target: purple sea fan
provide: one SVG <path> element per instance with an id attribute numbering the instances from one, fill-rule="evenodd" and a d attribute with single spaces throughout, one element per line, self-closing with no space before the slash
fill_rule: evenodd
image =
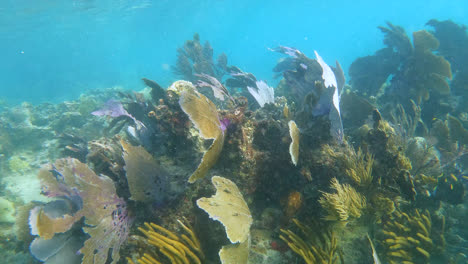
<path id="1" fill-rule="evenodd" d="M 92 112 L 91 114 L 97 116 L 105 116 L 114 117 L 126 116 L 130 118 L 134 121 L 137 126 L 137 130 L 145 127 L 145 125 L 130 114 L 124 108 L 121 102 L 116 100 L 110 99 L 112 100 L 109 100 L 104 104 L 102 108 Z"/>
<path id="2" fill-rule="evenodd" d="M 101 109 L 99 109 L 91 113 L 92 115 L 99 116 L 108 116 L 112 117 L 127 116 L 133 118 L 124 108 L 121 102 L 116 100 L 111 99 L 106 102 Z"/>
<path id="3" fill-rule="evenodd" d="M 79 252 L 84 254 L 82 263 L 104 264 L 107 260 L 109 250 L 111 250 L 112 263 L 117 263 L 120 258 L 119 251 L 122 244 L 126 241 L 131 223 L 128 215 L 125 201 L 117 196 L 114 182 L 108 177 L 104 175 L 96 175 L 86 164 L 82 163 L 78 160 L 69 158 L 57 160 L 53 166 L 47 167 L 40 170 L 39 175 L 41 182 L 43 193 L 53 197 L 62 197 L 68 200 L 75 200 L 80 199 L 82 207 L 72 215 L 76 223 L 83 217 L 85 218 L 85 226 L 82 230 L 90 235 Z M 49 217 L 45 218 L 40 214 L 31 214 L 37 218 L 30 219 L 31 227 L 44 232 L 36 232 L 42 237 L 41 233 L 51 235 L 49 230 L 56 230 L 53 225 L 59 225 L 63 226 L 63 217 L 59 217 L 53 218 Z M 65 232 L 65 228 L 58 229 L 60 233 Z"/>

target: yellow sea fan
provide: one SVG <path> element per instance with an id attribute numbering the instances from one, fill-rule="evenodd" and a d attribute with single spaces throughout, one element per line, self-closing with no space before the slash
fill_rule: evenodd
<path id="1" fill-rule="evenodd" d="M 221 124 L 216 107 L 209 99 L 202 94 L 198 92 L 190 82 L 179 81 L 171 85 L 177 88 L 180 92 L 179 104 L 182 109 L 188 116 L 194 125 L 199 131 L 201 137 L 205 139 L 214 139 L 213 143 L 205 153 L 200 164 L 194 173 L 190 177 L 188 181 L 192 183 L 199 179 L 204 177 L 210 168 L 215 164 L 224 145 L 224 131 Z"/>

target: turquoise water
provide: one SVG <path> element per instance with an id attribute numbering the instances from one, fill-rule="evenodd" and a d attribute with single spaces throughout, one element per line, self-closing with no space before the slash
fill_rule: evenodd
<path id="1" fill-rule="evenodd" d="M 457 23 L 468 24 L 468 6 L 463 0 L 445 1 L 432 0 L 428 1 L 276 1 L 160 1 L 140 0 L 70 1 L 50 0 L 44 1 L 7 0 L 0 2 L 0 96 L 17 102 L 26 101 L 36 102 L 65 100 L 75 98 L 84 90 L 114 86 L 138 90 L 144 87 L 139 80 L 143 76 L 157 80 L 166 86 L 176 79 L 172 74 L 169 66 L 175 64 L 175 49 L 196 32 L 200 34 L 202 41 L 209 40 L 216 53 L 226 52 L 230 63 L 273 83 L 271 70 L 279 56 L 266 50 L 280 45 L 293 46 L 310 55 L 317 49 L 327 61 L 339 60 L 346 70 L 355 58 L 369 54 L 382 46 L 381 35 L 377 27 L 388 21 L 402 26 L 409 32 L 422 28 L 429 19 L 436 18 L 440 20 L 451 19 Z"/>
<path id="2" fill-rule="evenodd" d="M 468 4 L 467 0 L 322 1 L 192 0 L 0 0 L 0 263 L 93 264 L 193 264 L 301 264 L 305 263 L 468 264 L 468 70 Z"/>

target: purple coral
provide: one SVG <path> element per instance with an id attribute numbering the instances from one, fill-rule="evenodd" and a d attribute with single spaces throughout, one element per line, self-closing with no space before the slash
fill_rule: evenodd
<path id="1" fill-rule="evenodd" d="M 124 108 L 121 102 L 116 100 L 111 99 L 106 102 L 101 109 L 95 111 L 91 113 L 92 115 L 99 116 L 108 116 L 112 117 L 127 116 L 133 118 Z"/>
<path id="2" fill-rule="evenodd" d="M 63 226 L 62 214 L 58 215 L 57 206 L 44 205 L 42 209 L 33 209 L 33 211 L 42 210 L 48 215 L 49 222 L 44 222 L 33 214 L 30 218 L 30 223 L 33 231 L 45 225 L 61 225 L 58 232 L 64 232 L 70 229 L 73 223 L 78 222 L 81 218 L 85 217 L 85 226 L 81 229 L 90 235 L 79 252 L 84 254 L 83 263 L 105 264 L 107 260 L 109 249 L 111 249 L 112 263 L 117 263 L 120 257 L 119 252 L 120 247 L 127 239 L 131 222 L 128 216 L 126 204 L 124 200 L 117 196 L 114 182 L 108 177 L 104 175 L 97 175 L 85 164 L 75 159 L 61 159 L 56 161 L 55 165 L 44 168 L 39 172 L 43 193 L 50 197 L 62 198 L 48 204 L 62 205 L 58 201 L 73 201 L 72 206 L 76 211 L 65 211 L 66 215 L 74 214 L 66 219 L 72 218 L 73 222 L 68 221 Z M 43 233 L 47 235 L 57 234 L 52 227 L 52 233 Z"/>
<path id="3" fill-rule="evenodd" d="M 130 114 L 125 110 L 121 102 L 116 100 L 111 99 L 106 102 L 102 108 L 92 112 L 91 114 L 97 116 L 104 116 L 115 117 L 126 116 L 130 118 L 134 121 L 136 125 L 138 130 L 145 128 L 145 125 Z"/>

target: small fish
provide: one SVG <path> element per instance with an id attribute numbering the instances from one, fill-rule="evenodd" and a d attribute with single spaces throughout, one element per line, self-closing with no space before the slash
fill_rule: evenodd
<path id="1" fill-rule="evenodd" d="M 451 178 L 456 182 L 458 181 L 457 177 L 453 174 L 450 174 Z"/>
<path id="2" fill-rule="evenodd" d="M 74 152 L 78 152 L 81 150 L 77 148 L 69 145 L 68 145 L 64 147 L 66 148 L 66 149 L 71 151 Z"/>
<path id="3" fill-rule="evenodd" d="M 59 172 L 55 166 L 55 165 L 52 164 L 52 169 L 48 171 L 51 172 L 55 177 L 57 181 L 62 182 L 64 181 L 64 176 Z"/>
<path id="4" fill-rule="evenodd" d="M 373 244 L 373 243 L 368 234 L 366 234 L 368 239 L 371 246 L 373 259 L 374 259 L 374 264 L 379 264 L 381 263 L 378 256 Z"/>

